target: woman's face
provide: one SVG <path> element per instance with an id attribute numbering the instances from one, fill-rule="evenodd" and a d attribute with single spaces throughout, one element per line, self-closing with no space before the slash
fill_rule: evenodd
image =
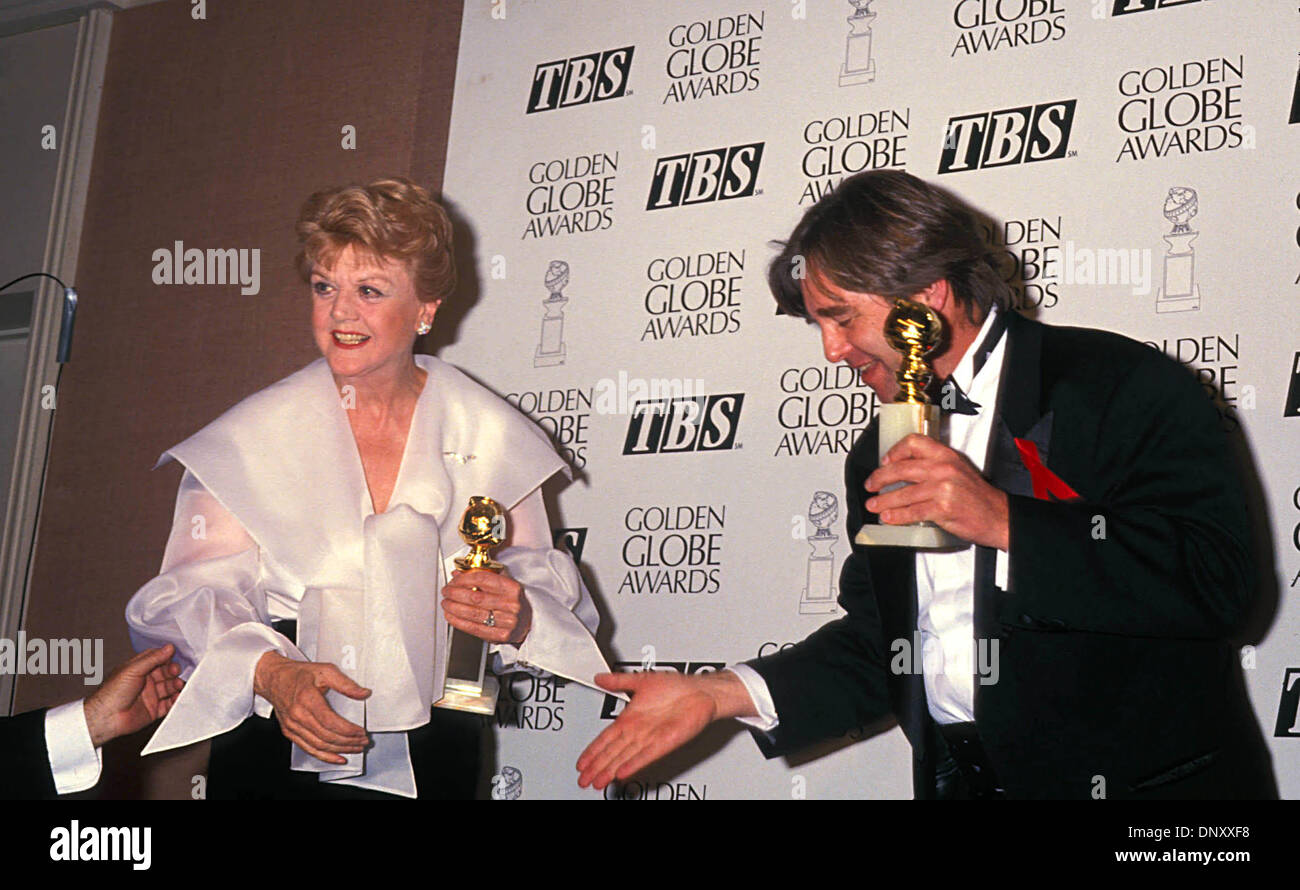
<path id="1" fill-rule="evenodd" d="M 407 262 L 388 259 L 370 259 L 350 245 L 339 252 L 331 269 L 315 266 L 310 277 L 313 304 L 312 319 L 314 338 L 335 377 L 355 378 L 373 374 L 400 374 L 413 365 L 412 349 L 418 326 L 423 322 L 431 325 L 438 303 L 418 300 Z"/>

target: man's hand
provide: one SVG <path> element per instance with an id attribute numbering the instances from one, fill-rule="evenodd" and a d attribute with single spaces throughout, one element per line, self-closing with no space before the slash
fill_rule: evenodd
<path id="1" fill-rule="evenodd" d="M 928 520 L 965 540 L 1006 551 L 1009 547 L 1009 504 L 1007 495 L 985 481 L 967 457 L 929 437 L 913 434 L 899 441 L 881 460 L 881 466 L 867 478 L 865 488 L 875 493 L 888 485 L 901 481 L 915 483 L 866 500 L 866 509 L 879 514 L 882 524 L 899 525 Z"/>
<path id="2" fill-rule="evenodd" d="M 624 779 L 690 741 L 715 720 L 738 716 L 757 716 L 749 695 L 740 678 L 730 671 L 691 676 L 651 670 L 637 673 L 598 674 L 594 681 L 605 690 L 631 692 L 631 701 L 611 726 L 607 727 L 586 749 L 577 761 L 580 787 L 603 789 L 614 779 Z"/>
<path id="3" fill-rule="evenodd" d="M 167 713 L 185 683 L 179 679 L 180 667 L 170 661 L 175 649 L 170 643 L 162 647 L 143 651 L 114 669 L 98 690 L 87 699 L 84 706 L 85 718 L 93 745 L 97 748 L 114 738 L 135 732 Z"/>
<path id="4" fill-rule="evenodd" d="M 476 570 L 468 572 L 457 571 L 453 573 L 450 583 L 443 588 L 443 613 L 453 627 L 490 642 L 517 644 L 522 643 L 530 630 L 532 613 L 522 586 L 507 574 Z"/>
<path id="5" fill-rule="evenodd" d="M 372 691 L 358 685 L 333 664 L 295 661 L 269 650 L 260 658 L 255 671 L 254 691 L 268 700 L 274 708 L 285 737 L 308 753 L 327 763 L 344 764 L 347 759 L 341 755 L 362 752 L 370 742 L 364 728 L 341 717 L 329 705 L 324 694 L 329 688 L 357 700 L 368 698 Z"/>

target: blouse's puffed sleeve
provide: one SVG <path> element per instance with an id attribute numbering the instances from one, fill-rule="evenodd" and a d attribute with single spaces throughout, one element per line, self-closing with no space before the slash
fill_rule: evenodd
<path id="1" fill-rule="evenodd" d="M 510 547 L 497 551 L 496 558 L 505 563 L 511 576 L 522 585 L 532 613 L 532 624 L 526 639 L 518 646 L 503 644 L 492 647 L 497 655 L 497 673 L 518 669 L 554 673 L 589 685 L 594 674 L 608 669 L 592 637 L 599 625 L 599 615 L 570 554 L 553 546 L 545 504 L 539 487 L 510 510 Z"/>
<path id="2" fill-rule="evenodd" d="M 142 587 L 127 604 L 126 617 L 133 645 L 138 650 L 173 643 L 190 695 L 219 690 L 219 695 L 206 694 L 201 708 L 183 708 L 188 713 L 209 708 L 212 720 L 234 726 L 254 711 L 269 717 L 270 704 L 253 693 L 253 672 L 263 653 L 273 650 L 292 659 L 307 660 L 289 640 L 271 628 L 265 597 L 260 583 L 260 549 L 236 518 L 187 470 L 179 489 L 173 523 L 159 575 Z M 205 682 L 195 684 L 191 678 L 199 670 Z"/>

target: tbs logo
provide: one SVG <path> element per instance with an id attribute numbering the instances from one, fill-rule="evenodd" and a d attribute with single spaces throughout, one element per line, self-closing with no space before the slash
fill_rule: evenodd
<path id="1" fill-rule="evenodd" d="M 1112 10 L 1112 15 L 1115 16 L 1185 5 L 1192 3 L 1201 2 L 1201 0 L 1115 0 Z"/>
<path id="2" fill-rule="evenodd" d="M 751 196 L 757 193 L 755 187 L 764 146 L 762 142 L 659 158 L 656 163 L 646 209 L 651 210 Z"/>
<path id="3" fill-rule="evenodd" d="M 734 448 L 744 393 L 735 393 L 689 398 L 641 400 L 634 403 L 623 451 L 623 455 L 729 450 Z"/>
<path id="4" fill-rule="evenodd" d="M 1034 105 L 950 118 L 938 170 L 939 174 L 1061 158 L 1066 155 L 1077 99 Z"/>
<path id="5" fill-rule="evenodd" d="M 539 64 L 536 68 L 526 111 L 528 114 L 620 97 L 626 94 L 628 77 L 634 50 L 633 45 L 563 60 Z"/>
<path id="6" fill-rule="evenodd" d="M 1293 361 L 1293 365 L 1283 415 L 1285 417 L 1300 417 L 1300 352 L 1296 352 Z"/>
<path id="7" fill-rule="evenodd" d="M 1300 737 L 1300 668 L 1286 668 L 1284 677 L 1274 735 L 1278 738 L 1287 737 Z"/>
<path id="8" fill-rule="evenodd" d="M 553 530 L 553 544 L 556 549 L 567 550 L 572 556 L 575 562 L 581 562 L 583 552 L 588 531 L 586 527 L 576 528 L 558 528 Z"/>

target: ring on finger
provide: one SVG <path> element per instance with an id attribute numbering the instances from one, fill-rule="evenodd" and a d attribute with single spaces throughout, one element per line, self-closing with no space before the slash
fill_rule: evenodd
<path id="1" fill-rule="evenodd" d="M 494 610 L 489 609 L 487 615 L 483 623 L 489 627 L 495 627 L 497 622 L 494 614 Z"/>

